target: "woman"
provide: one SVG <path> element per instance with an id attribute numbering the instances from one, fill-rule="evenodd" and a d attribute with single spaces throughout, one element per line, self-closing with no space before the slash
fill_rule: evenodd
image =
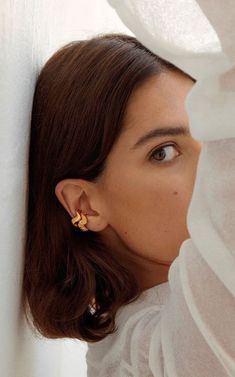
<path id="1" fill-rule="evenodd" d="M 122 34 L 106 34 L 84 41 L 71 42 L 55 53 L 43 67 L 37 81 L 33 103 L 29 163 L 29 190 L 27 236 L 23 290 L 24 309 L 27 316 L 31 316 L 35 328 L 44 336 L 50 338 L 76 338 L 88 342 L 89 348 L 87 359 L 89 376 L 161 376 L 166 365 L 162 358 L 164 344 L 160 346 L 160 326 L 164 326 L 164 320 L 160 321 L 162 307 L 176 318 L 185 316 L 174 297 L 165 305 L 170 294 L 168 279 L 169 268 L 173 278 L 177 268 L 176 262 L 180 249 L 184 258 L 190 236 L 186 223 L 187 213 L 194 188 L 197 166 L 202 144 L 191 137 L 184 102 L 195 80 L 151 52 L 133 37 Z M 205 353 L 205 360 L 210 360 L 218 372 L 214 376 L 224 376 L 214 360 L 210 350 L 205 350 L 202 336 L 199 343 Z M 177 342 L 190 354 L 185 337 Z M 180 376 L 189 376 L 189 366 L 182 367 Z M 175 280 L 175 297 L 182 295 Z M 172 337 L 179 336 L 179 327 L 170 333 Z M 192 331 L 190 342 L 197 337 Z M 186 308 L 186 319 L 192 320 Z M 150 337 L 154 330 L 155 341 Z"/>

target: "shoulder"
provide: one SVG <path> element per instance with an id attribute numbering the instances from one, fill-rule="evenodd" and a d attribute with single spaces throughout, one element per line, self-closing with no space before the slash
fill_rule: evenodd
<path id="1" fill-rule="evenodd" d="M 125 325 L 122 330 L 124 334 L 123 339 L 122 350 L 122 354 L 121 365 L 129 368 L 132 372 L 134 376 L 140 376 L 149 375 L 150 370 L 149 367 L 149 356 L 151 340 L 154 331 L 156 335 L 157 328 L 161 327 L 160 326 L 161 310 L 162 307 L 159 305 L 146 308 L 140 311 L 134 316 L 129 319 Z M 160 335 L 159 340 L 160 342 Z"/>
<path id="2" fill-rule="evenodd" d="M 156 336 L 158 332 L 158 327 L 160 332 L 161 314 L 166 300 L 169 294 L 169 284 L 167 283 L 151 288 L 143 292 L 138 299 L 120 308 L 117 313 L 115 322 L 116 322 L 117 331 L 109 335 L 101 341 L 93 344 L 88 344 L 87 363 L 92 371 L 91 376 L 95 375 L 104 377 L 112 375 L 112 377 L 120 376 L 132 376 L 139 377 L 151 375 L 149 364 L 149 353 L 153 332 L 155 335 L 155 346 L 156 344 Z"/>

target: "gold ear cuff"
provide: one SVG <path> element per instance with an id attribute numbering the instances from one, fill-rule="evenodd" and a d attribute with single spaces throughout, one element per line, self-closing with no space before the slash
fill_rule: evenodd
<path id="1" fill-rule="evenodd" d="M 81 212 L 81 214 L 77 211 L 76 210 L 76 215 L 73 217 L 71 221 L 72 223 L 75 227 L 79 227 L 80 229 L 80 230 L 84 231 L 88 231 L 90 229 L 86 228 L 85 224 L 87 224 L 88 220 L 86 216 L 86 215 Z"/>

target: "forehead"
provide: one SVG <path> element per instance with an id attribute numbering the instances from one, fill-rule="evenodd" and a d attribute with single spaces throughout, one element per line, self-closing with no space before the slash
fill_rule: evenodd
<path id="1" fill-rule="evenodd" d="M 161 127 L 165 125 L 168 127 L 172 124 L 173 127 L 176 124 L 187 124 L 187 116 L 185 108 L 185 101 L 186 97 L 194 83 L 191 79 L 182 73 L 177 71 L 169 71 L 153 76 L 149 78 L 134 91 L 129 99 L 126 110 L 124 121 L 123 133 L 137 133 L 147 131 L 153 127 Z"/>

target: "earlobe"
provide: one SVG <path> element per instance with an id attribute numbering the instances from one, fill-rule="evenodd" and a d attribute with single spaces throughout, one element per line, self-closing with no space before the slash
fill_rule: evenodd
<path id="1" fill-rule="evenodd" d="M 100 231 L 104 229 L 108 224 L 106 220 L 102 215 L 101 211 L 99 212 L 93 208 L 96 207 L 96 200 L 98 203 L 98 197 L 92 189 L 91 184 L 79 179 L 65 179 L 57 184 L 55 188 L 55 193 L 58 199 L 63 206 L 69 214 L 71 218 L 71 224 L 73 218 L 77 219 L 77 224 L 83 226 L 89 230 L 94 231 Z M 81 219 L 77 218 L 84 213 L 85 218 Z M 86 223 L 85 217 L 87 219 L 87 223 Z"/>

